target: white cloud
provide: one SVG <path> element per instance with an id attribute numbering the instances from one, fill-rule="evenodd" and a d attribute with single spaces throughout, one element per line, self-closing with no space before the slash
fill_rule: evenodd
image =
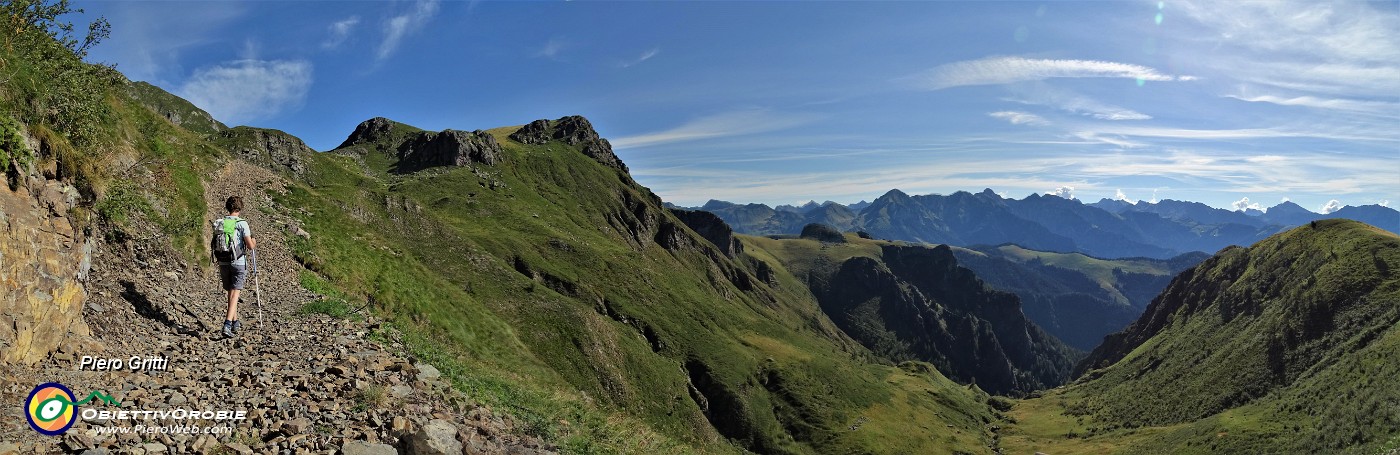
<path id="1" fill-rule="evenodd" d="M 1371 141 L 1400 142 L 1400 131 L 1366 129 L 1358 130 L 1320 123 L 1305 127 L 1284 127 L 1221 129 L 1197 129 L 1131 126 L 1115 124 L 1093 125 L 1091 131 L 1076 133 L 1100 135 L 1109 134 L 1133 137 L 1143 137 L 1171 139 L 1217 141 L 1235 139 L 1302 138 L 1314 138 L 1344 141 Z"/>
<path id="2" fill-rule="evenodd" d="M 1332 199 L 1325 204 L 1320 208 L 1319 212 L 1323 214 L 1329 214 L 1337 211 L 1346 206 L 1344 204 L 1340 203 L 1337 199 Z"/>
<path id="3" fill-rule="evenodd" d="M 1251 202 L 1248 197 L 1243 197 L 1243 198 L 1231 204 L 1235 211 L 1240 211 L 1251 210 L 1262 211 L 1263 207 L 1258 202 Z"/>
<path id="4" fill-rule="evenodd" d="M 284 110 L 297 108 L 303 103 L 312 83 L 313 65 L 305 60 L 277 60 L 269 61 L 248 59 L 234 61 L 199 69 L 177 90 L 180 96 L 208 111 L 214 117 L 227 124 L 236 125 L 278 114 Z"/>
<path id="5" fill-rule="evenodd" d="M 385 60 L 394 53 L 401 44 L 404 37 L 422 27 L 438 12 L 438 0 L 418 0 L 411 11 L 391 18 L 384 23 L 384 39 L 381 43 L 376 55 L 378 60 Z"/>
<path id="6" fill-rule="evenodd" d="M 1143 147 L 1147 145 L 1141 142 L 1128 140 L 1118 136 L 1102 134 L 1086 131 L 1072 133 L 1072 136 L 1084 140 L 1080 143 L 1103 144 L 1111 145 L 1123 149 Z"/>
<path id="7" fill-rule="evenodd" d="M 1383 207 L 1388 207 L 1391 201 L 1387 200 L 1381 200 L 1377 202 L 1377 204 Z"/>
<path id="8" fill-rule="evenodd" d="M 1046 125 L 1050 123 L 1043 118 L 1034 114 L 1016 111 L 1000 111 L 987 114 L 994 118 L 1005 120 L 1016 125 Z"/>
<path id="9" fill-rule="evenodd" d="M 339 47 L 348 38 L 355 27 L 359 24 L 360 20 L 359 16 L 352 16 L 347 18 L 333 23 L 328 27 L 329 35 L 326 40 L 322 43 L 322 48 L 327 49 L 334 49 Z"/>
<path id="10" fill-rule="evenodd" d="M 1135 64 L 1090 60 L 1072 60 L 1032 59 L 1020 57 L 989 57 L 981 59 L 957 62 L 939 66 L 913 78 L 918 87 L 929 90 L 939 90 L 952 87 L 982 85 L 995 85 L 1055 78 L 1121 78 L 1156 81 L 1195 80 L 1187 76 L 1176 76 L 1162 73 L 1153 68 Z"/>
<path id="11" fill-rule="evenodd" d="M 800 125 L 811 121 L 815 118 L 810 115 L 776 113 L 766 109 L 749 109 L 702 117 L 667 130 L 621 137 L 610 142 L 617 149 L 633 148 L 679 142 L 683 142 L 780 130 Z"/>
<path id="12" fill-rule="evenodd" d="M 1227 97 L 1249 102 L 1260 102 L 1288 106 L 1298 106 L 1327 109 L 1361 112 L 1370 112 L 1392 114 L 1400 112 L 1400 103 L 1377 101 L 1371 101 L 1337 98 L 1323 98 L 1312 96 L 1300 96 L 1288 98 L 1270 95 L 1251 96 L 1233 95 L 1227 95 Z"/>
<path id="13" fill-rule="evenodd" d="M 561 52 L 571 45 L 561 38 L 551 38 L 535 55 L 538 57 L 543 57 L 552 60 L 557 60 Z"/>
<path id="14" fill-rule="evenodd" d="M 660 48 L 656 47 L 648 50 L 642 53 L 636 58 L 619 64 L 620 67 L 625 68 L 637 65 L 650 59 L 656 56 L 660 53 Z"/>
<path id="15" fill-rule="evenodd" d="M 1280 203 L 1284 203 L 1292 201 L 1291 200 L 1291 199 L 1287 197 L 1282 197 Z"/>
<path id="16" fill-rule="evenodd" d="M 1131 203 L 1135 203 L 1135 201 L 1129 198 L 1125 194 L 1122 189 L 1117 189 L 1115 195 L 1115 200 L 1123 201 Z"/>
<path id="17" fill-rule="evenodd" d="M 1064 198 L 1065 199 L 1075 199 L 1073 193 L 1076 187 L 1072 186 L 1060 186 L 1053 190 L 1047 192 L 1047 195 L 1052 195 Z"/>
<path id="18" fill-rule="evenodd" d="M 1194 58 L 1200 56 L 1202 64 L 1210 66 L 1234 79 L 1298 91 L 1368 97 L 1400 91 L 1400 14 L 1393 4 L 1372 4 L 1367 2 L 1294 0 L 1263 2 L 1230 2 L 1183 0 L 1172 3 L 1172 11 L 1183 11 L 1186 17 L 1206 27 L 1191 38 L 1200 42 L 1200 48 L 1182 48 Z"/>
<path id="19" fill-rule="evenodd" d="M 1008 100 L 1025 104 L 1049 106 L 1060 110 L 1101 120 L 1147 120 L 1153 118 L 1149 115 L 1128 109 L 1103 103 L 1082 95 L 1070 91 L 1054 88 L 1042 83 L 1029 90 L 1022 90 L 1020 96 Z"/>

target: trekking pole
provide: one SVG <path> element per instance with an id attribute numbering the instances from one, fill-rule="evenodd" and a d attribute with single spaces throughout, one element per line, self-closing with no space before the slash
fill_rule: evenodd
<path id="1" fill-rule="evenodd" d="M 258 262 L 256 258 L 256 249 L 253 249 L 251 253 L 252 265 L 253 270 L 252 274 L 255 287 L 255 299 L 258 310 L 258 319 L 259 329 L 263 328 L 262 306 L 259 281 L 258 266 Z"/>

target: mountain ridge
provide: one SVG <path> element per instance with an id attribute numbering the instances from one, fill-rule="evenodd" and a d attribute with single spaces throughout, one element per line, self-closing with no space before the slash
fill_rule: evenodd
<path id="1" fill-rule="evenodd" d="M 857 210 L 833 202 L 775 209 L 758 203 L 742 204 L 712 200 L 704 206 L 692 208 L 714 212 L 741 233 L 756 235 L 796 234 L 803 225 L 814 222 L 832 225 L 847 231 L 864 231 L 878 238 L 967 246 L 1012 243 L 1032 249 L 1056 252 L 1076 252 L 1107 259 L 1141 257 L 1168 259 L 1187 252 L 1212 253 L 1230 245 L 1248 245 L 1287 228 L 1322 219 L 1350 218 L 1400 233 L 1400 211 L 1378 205 L 1346 206 L 1330 214 L 1314 213 L 1287 201 L 1273 207 L 1273 213 L 1223 210 L 1196 202 L 1166 199 L 1155 203 L 1140 201 L 1135 203 L 1105 199 L 1091 204 L 1052 195 L 1034 194 L 1020 200 L 1003 198 L 987 188 L 978 193 L 960 191 L 947 195 L 910 195 L 894 188 Z M 844 214 L 828 215 L 816 211 L 838 209 Z M 855 216 L 848 219 L 844 211 Z"/>

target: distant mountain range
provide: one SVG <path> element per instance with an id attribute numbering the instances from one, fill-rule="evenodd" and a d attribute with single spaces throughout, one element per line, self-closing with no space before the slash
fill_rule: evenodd
<path id="1" fill-rule="evenodd" d="M 988 188 L 979 193 L 959 192 L 948 195 L 909 195 L 895 188 L 870 203 L 862 202 L 846 206 L 832 201 L 773 207 L 762 204 L 742 204 L 712 200 L 700 207 L 686 207 L 715 213 L 740 233 L 755 235 L 796 234 L 808 223 L 827 224 L 846 231 L 863 231 L 875 238 L 967 246 L 1013 244 L 1040 251 L 1077 252 L 1100 258 L 1146 257 L 1165 260 L 1190 252 L 1213 253 L 1230 245 L 1249 245 L 1292 227 L 1322 219 L 1343 218 L 1359 221 L 1393 232 L 1400 232 L 1400 211 L 1379 205 L 1348 206 L 1327 215 L 1313 212 L 1287 201 L 1263 211 L 1231 211 L 1189 201 L 1164 200 L 1154 203 L 1103 199 L 1093 204 L 1052 195 L 1032 195 L 1022 199 L 1003 198 Z"/>

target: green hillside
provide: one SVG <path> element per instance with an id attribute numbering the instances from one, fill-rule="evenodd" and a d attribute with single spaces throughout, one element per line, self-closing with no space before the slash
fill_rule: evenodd
<path id="1" fill-rule="evenodd" d="M 1019 424 L 1008 432 L 1008 446 L 1058 453 L 1102 443 L 1127 453 L 1369 453 L 1397 444 L 1399 416 L 1390 405 L 1400 398 L 1394 379 L 1400 360 L 1398 323 L 1400 319 L 1400 237 L 1371 226 L 1347 220 L 1322 220 L 1274 236 L 1248 248 L 1230 248 L 1177 277 L 1136 323 L 1109 338 L 1079 367 L 1088 370 L 1074 385 L 1020 405 L 1011 414 Z"/>
<path id="2" fill-rule="evenodd" d="M 500 145 L 480 162 L 421 168 L 409 161 L 438 135 L 377 118 L 366 122 L 339 150 L 315 155 L 305 183 L 276 198 L 283 211 L 299 213 L 311 240 L 296 246 L 303 264 L 348 295 L 367 298 L 409 331 L 423 334 L 423 350 L 460 367 L 450 371 L 469 392 L 539 419 L 542 432 L 556 435 L 577 451 L 622 450 L 636 441 L 609 446 L 607 439 L 627 434 L 583 433 L 555 422 L 574 419 L 578 402 L 621 413 L 634 425 L 672 443 L 704 451 L 729 451 L 730 444 L 759 453 L 980 451 L 988 444 L 986 397 L 958 386 L 927 367 L 898 368 L 865 361 L 868 355 L 822 316 L 804 289 L 760 281 L 746 259 L 731 260 L 662 207 L 658 199 L 619 170 L 582 151 L 592 139 L 525 144 L 511 138 L 518 126 L 471 133 L 469 142 Z M 556 128 L 585 119 L 572 117 L 551 122 Z M 920 432 L 919 438 L 890 438 Z"/>

